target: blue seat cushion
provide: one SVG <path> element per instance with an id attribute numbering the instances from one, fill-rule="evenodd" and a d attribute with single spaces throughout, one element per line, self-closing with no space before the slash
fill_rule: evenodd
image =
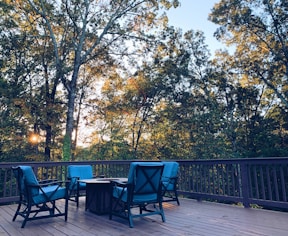
<path id="1" fill-rule="evenodd" d="M 65 198 L 66 194 L 66 190 L 65 187 L 59 187 L 57 190 L 58 185 L 53 185 L 51 186 L 44 187 L 43 186 L 42 191 L 40 189 L 37 196 L 32 197 L 33 201 L 35 204 L 39 204 L 49 201 L 51 201 L 59 199 Z M 47 198 L 48 196 L 48 200 Z"/>
<path id="2" fill-rule="evenodd" d="M 146 202 L 156 201 L 157 199 L 157 194 L 153 193 L 151 195 L 151 193 L 149 194 L 138 194 L 140 195 L 135 194 L 133 197 L 133 203 L 137 203 Z M 113 192 L 113 197 L 118 198 L 116 199 L 120 198 L 121 194 L 124 194 L 122 195 L 121 199 L 123 202 L 127 202 L 127 196 L 128 196 L 127 192 L 127 188 L 119 187 L 114 187 Z M 123 190 L 123 193 L 122 192 Z"/>

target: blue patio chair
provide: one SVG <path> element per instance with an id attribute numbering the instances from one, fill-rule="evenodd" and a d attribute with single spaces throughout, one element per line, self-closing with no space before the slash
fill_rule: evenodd
<path id="1" fill-rule="evenodd" d="M 162 189 L 161 182 L 161 178 L 163 170 L 163 164 L 156 162 L 133 162 L 130 166 L 129 172 L 128 179 L 127 183 L 120 182 L 116 181 L 112 181 L 111 185 L 112 189 L 110 205 L 110 212 L 109 217 L 111 221 L 113 215 L 119 216 L 129 221 L 129 225 L 132 229 L 134 227 L 133 218 L 140 217 L 157 214 L 161 215 L 163 223 L 165 219 L 162 203 L 162 198 L 161 193 Z M 134 207 L 139 208 L 139 212 L 131 211 Z M 147 206 L 151 204 L 153 206 L 148 209 Z"/>
<path id="2" fill-rule="evenodd" d="M 64 186 L 65 181 L 49 180 L 42 181 L 38 181 L 35 175 L 31 166 L 19 166 L 17 167 L 12 167 L 12 169 L 16 178 L 20 196 L 17 209 L 12 221 L 15 221 L 18 215 L 24 218 L 23 222 L 21 227 L 24 228 L 27 221 L 52 217 L 64 216 L 67 222 L 68 206 L 68 193 L 66 185 Z M 65 210 L 60 210 L 56 205 L 56 201 L 61 199 L 65 199 Z M 47 214 L 42 214 L 42 212 L 47 212 Z"/>
<path id="3" fill-rule="evenodd" d="M 167 202 L 176 201 L 178 205 L 180 205 L 179 198 L 178 200 L 177 186 L 178 174 L 179 164 L 176 162 L 170 162 L 166 161 L 168 162 L 161 162 L 164 164 L 164 168 L 162 176 L 162 190 L 163 202 Z"/>
<path id="4" fill-rule="evenodd" d="M 79 180 L 84 179 L 91 179 L 95 176 L 93 176 L 92 166 L 90 165 L 69 165 L 68 167 L 67 174 L 67 178 L 69 182 L 70 180 L 69 187 L 69 200 L 76 202 L 77 208 L 79 205 L 79 197 L 81 196 L 85 196 L 86 192 L 86 183 L 79 182 Z"/>

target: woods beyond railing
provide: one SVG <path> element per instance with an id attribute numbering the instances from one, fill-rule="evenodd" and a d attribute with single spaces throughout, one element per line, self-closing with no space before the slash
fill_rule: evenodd
<path id="1" fill-rule="evenodd" d="M 178 191 L 180 195 L 201 200 L 208 200 L 229 203 L 241 203 L 246 207 L 253 205 L 267 208 L 288 209 L 288 158 L 267 158 L 212 160 L 176 160 L 180 164 L 178 183 Z M 93 166 L 94 175 L 105 175 L 105 177 L 127 177 L 129 169 L 130 161 L 86 161 L 84 162 L 26 162 L 0 163 L 0 204 L 4 204 L 16 201 L 18 197 L 16 182 L 11 169 L 12 166 L 23 165 L 31 165 L 40 180 L 50 178 L 66 180 L 67 166 L 73 164 L 83 165 L 88 164 Z"/>

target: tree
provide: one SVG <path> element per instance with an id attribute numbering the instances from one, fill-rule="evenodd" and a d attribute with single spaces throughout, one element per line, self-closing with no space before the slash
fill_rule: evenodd
<path id="1" fill-rule="evenodd" d="M 27 121 L 26 128 L 26 132 L 23 136 L 33 132 L 44 137 L 40 144 L 39 142 L 39 147 L 43 148 L 44 160 L 48 161 L 51 160 L 51 150 L 55 145 L 61 124 L 62 107 L 63 103 L 57 97 L 58 88 L 60 81 L 52 78 L 54 71 L 54 63 L 52 59 L 51 43 L 48 37 L 42 37 L 41 33 L 43 29 L 39 25 L 37 16 L 30 14 L 32 11 L 27 2 L 23 1 L 12 2 L 8 0 L 3 2 L 6 10 L 3 12 L 1 38 L 2 65 L 1 65 L 3 78 L 7 81 L 8 85 L 12 87 L 14 91 L 8 98 L 15 101 L 17 97 L 17 107 L 22 111 L 25 118 L 16 117 L 14 118 Z M 9 106 L 9 109 L 15 109 L 13 106 Z"/>
<path id="2" fill-rule="evenodd" d="M 56 70 L 55 80 L 61 80 L 67 91 L 67 107 L 66 134 L 64 140 L 64 159 L 68 160 L 71 156 L 71 147 L 72 133 L 74 126 L 74 117 L 75 101 L 77 94 L 78 80 L 80 67 L 89 61 L 97 59 L 101 55 L 109 52 L 123 56 L 132 51 L 128 40 L 133 39 L 134 45 L 138 40 L 143 42 L 153 39 L 152 34 L 148 35 L 146 33 L 156 25 L 160 23 L 156 13 L 161 5 L 168 9 L 173 5 L 178 6 L 178 0 L 166 0 L 161 2 L 150 0 L 130 0 L 93 1 L 84 0 L 80 1 L 60 1 L 62 2 L 41 0 L 33 1 L 27 0 L 33 10 L 27 14 L 31 15 L 35 14 L 42 18 L 42 25 L 45 29 L 43 37 L 49 37 L 52 43 L 53 47 Z M 64 50 L 66 57 L 62 57 Z"/>
<path id="3" fill-rule="evenodd" d="M 223 41 L 228 45 L 234 45 L 236 48 L 233 57 L 237 71 L 245 75 L 248 81 L 256 83 L 265 83 L 278 97 L 284 106 L 288 109 L 288 40 L 287 36 L 288 32 L 288 3 L 284 0 L 221 0 L 212 10 L 209 19 L 220 26 L 215 34 L 218 38 Z"/>
<path id="4" fill-rule="evenodd" d="M 157 37 L 157 44 L 144 54 L 142 65 L 134 74 L 123 76 L 117 76 L 118 80 L 114 79 L 107 81 L 103 87 L 101 112 L 104 124 L 114 127 L 121 136 L 131 147 L 134 152 L 134 158 L 188 158 L 203 153 L 203 158 L 213 151 L 206 148 L 212 146 L 212 141 L 219 144 L 219 136 L 215 138 L 221 117 L 221 113 L 217 111 L 216 101 L 211 92 L 213 88 L 210 82 L 209 53 L 204 43 L 203 33 L 190 31 L 182 35 L 182 32 L 171 27 Z M 106 132 L 106 137 L 113 139 L 114 135 Z M 196 148 L 198 146 L 199 153 L 194 155 Z M 220 147 L 219 152 L 215 157 L 220 156 Z"/>

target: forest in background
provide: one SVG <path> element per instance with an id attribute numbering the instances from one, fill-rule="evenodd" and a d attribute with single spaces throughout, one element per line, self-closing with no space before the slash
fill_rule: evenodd
<path id="1" fill-rule="evenodd" d="M 207 159 L 288 156 L 288 36 L 288 3 L 284 0 L 220 0 L 211 11 L 208 19 L 219 26 L 215 34 L 218 40 L 236 49 L 232 51 L 219 50 L 212 58 L 205 41 L 204 32 L 192 30 L 185 32 L 170 25 L 166 13 L 170 8 L 179 6 L 179 0 L 15 0 L 1 0 L 0 37 L 0 161 L 36 161 L 138 159 Z"/>

